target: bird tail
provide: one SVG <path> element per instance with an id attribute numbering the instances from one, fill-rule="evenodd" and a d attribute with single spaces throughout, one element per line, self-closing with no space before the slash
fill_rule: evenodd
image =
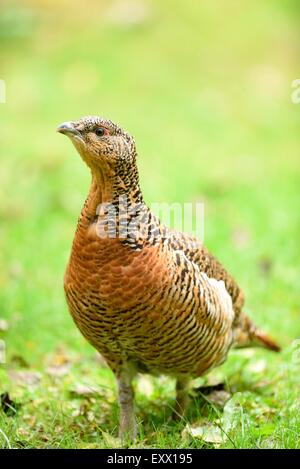
<path id="1" fill-rule="evenodd" d="M 281 351 L 281 347 L 270 337 L 263 331 L 254 325 L 245 313 L 241 313 L 237 326 L 235 330 L 234 341 L 234 346 L 237 348 L 249 347 L 254 346 L 258 346 L 277 352 Z"/>

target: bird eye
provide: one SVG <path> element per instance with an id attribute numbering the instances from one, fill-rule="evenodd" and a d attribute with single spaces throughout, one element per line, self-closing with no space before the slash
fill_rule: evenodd
<path id="1" fill-rule="evenodd" d="M 107 132 L 106 131 L 103 127 L 99 127 L 94 130 L 96 131 L 94 131 L 97 136 L 100 137 L 104 136 Z"/>

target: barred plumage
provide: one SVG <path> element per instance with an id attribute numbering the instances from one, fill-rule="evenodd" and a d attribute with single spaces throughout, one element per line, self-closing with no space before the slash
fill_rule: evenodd
<path id="1" fill-rule="evenodd" d="M 278 346 L 267 336 L 256 328 L 242 311 L 244 300 L 243 295 L 237 284 L 222 266 L 205 248 L 199 241 L 185 234 L 173 231 L 162 225 L 145 203 L 139 186 L 135 145 L 132 137 L 110 121 L 95 117 L 87 117 L 75 122 L 68 122 L 61 125 L 58 130 L 69 136 L 83 159 L 92 171 L 92 183 L 88 197 L 81 212 L 65 277 L 64 287 L 69 308 L 76 324 L 87 340 L 102 354 L 117 377 L 119 387 L 120 417 L 120 432 L 122 437 L 135 435 L 136 429 L 133 407 L 132 379 L 137 372 L 165 373 L 177 378 L 176 415 L 181 414 L 186 404 L 188 378 L 200 376 L 225 360 L 231 346 L 245 346 L 256 342 L 270 349 L 278 350 Z"/>

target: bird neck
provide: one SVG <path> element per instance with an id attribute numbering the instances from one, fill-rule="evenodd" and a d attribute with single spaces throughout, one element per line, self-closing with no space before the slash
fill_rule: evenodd
<path id="1" fill-rule="evenodd" d="M 93 237 L 97 236 L 99 239 L 116 238 L 135 249 L 142 249 L 143 246 L 156 244 L 166 237 L 167 229 L 151 211 L 145 203 L 138 182 L 138 178 L 132 179 L 130 185 L 128 183 L 128 178 L 123 179 L 119 176 L 110 180 L 104 179 L 98 174 L 93 173 L 92 181 L 89 193 L 83 208 L 79 222 L 79 230 L 88 233 L 88 235 Z"/>
<path id="2" fill-rule="evenodd" d="M 85 202 L 81 215 L 80 221 L 86 224 L 94 222 L 100 218 L 107 216 L 107 212 L 111 208 L 118 217 L 120 212 L 131 211 L 136 210 L 145 212 L 149 210 L 144 201 L 142 193 L 139 185 L 138 174 L 137 170 L 126 173 L 120 172 L 110 175 L 110 178 L 99 169 L 92 171 L 92 179 L 88 196 Z"/>

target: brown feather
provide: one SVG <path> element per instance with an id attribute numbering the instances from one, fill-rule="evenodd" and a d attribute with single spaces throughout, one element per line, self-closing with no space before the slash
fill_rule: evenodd
<path id="1" fill-rule="evenodd" d="M 110 121 L 95 117 L 88 117 L 75 122 L 65 123 L 59 128 L 61 132 L 69 135 L 83 159 L 91 169 L 92 181 L 88 197 L 81 212 L 64 281 L 65 292 L 70 312 L 81 333 L 103 356 L 115 374 L 118 382 L 121 413 L 120 420 L 120 434 L 135 434 L 136 428 L 134 420 L 132 377 L 138 372 L 165 373 L 177 378 L 177 414 L 186 401 L 185 397 L 187 378 L 200 376 L 224 362 L 231 347 L 259 344 L 273 350 L 280 350 L 276 343 L 256 327 L 243 312 L 244 295 L 233 278 L 199 241 L 179 232 L 172 231 L 162 224 L 146 205 L 139 186 L 135 145 L 132 137 Z M 130 221 L 135 221 L 138 213 L 139 230 L 132 228 Z M 107 203 L 116 211 L 113 219 L 107 207 Z M 124 235 L 124 221 L 130 232 Z M 124 213 L 125 199 L 128 204 Z"/>

